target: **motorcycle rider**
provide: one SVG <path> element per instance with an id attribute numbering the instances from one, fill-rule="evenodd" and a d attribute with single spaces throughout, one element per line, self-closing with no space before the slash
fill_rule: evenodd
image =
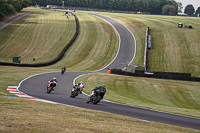
<path id="1" fill-rule="evenodd" d="M 65 73 L 66 70 L 66 67 L 65 66 L 60 70 L 62 71 L 63 69 Z"/>
<path id="2" fill-rule="evenodd" d="M 74 86 L 77 86 L 80 90 L 79 92 L 81 95 L 84 87 L 84 85 L 83 81 L 79 81 L 81 82 L 76 85 Z"/>
<path id="3" fill-rule="evenodd" d="M 55 76 L 54 78 L 49 81 L 48 83 L 47 90 L 49 86 L 52 82 L 56 82 L 57 85 L 57 80 Z M 55 88 L 54 86 L 53 91 Z"/>
<path id="4" fill-rule="evenodd" d="M 99 94 L 99 95 L 101 98 L 102 100 L 106 92 L 106 88 L 105 84 L 101 85 L 103 86 L 95 87 L 89 97 L 87 102 L 86 103 L 92 102 L 90 101 L 94 98 L 95 94 Z"/>
<path id="5" fill-rule="evenodd" d="M 100 95 L 102 98 L 102 100 L 106 92 L 106 87 L 104 83 L 102 86 L 96 87 L 93 89 L 95 93 L 99 91 L 100 93 L 101 91 Z"/>

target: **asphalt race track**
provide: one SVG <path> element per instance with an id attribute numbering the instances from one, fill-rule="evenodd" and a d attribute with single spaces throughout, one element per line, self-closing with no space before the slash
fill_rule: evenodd
<path id="1" fill-rule="evenodd" d="M 145 120 L 159 122 L 174 125 L 185 127 L 192 128 L 200 130 L 200 119 L 188 117 L 172 114 L 151 110 L 137 107 L 124 105 L 110 102 L 105 100 L 102 101 L 96 105 L 89 103 L 87 105 L 86 101 L 89 96 L 82 94 L 75 98 L 70 98 L 70 94 L 73 84 L 74 79 L 79 76 L 83 74 L 93 73 L 100 72 L 106 72 L 106 68 L 118 68 L 118 62 L 124 63 L 128 62 L 129 63 L 133 60 L 135 53 L 135 48 L 136 46 L 134 37 L 126 27 L 117 21 L 107 17 L 99 15 L 91 14 L 103 19 L 112 24 L 118 33 L 120 38 L 120 48 L 117 55 L 113 61 L 106 67 L 98 71 L 94 72 L 87 72 L 83 71 L 77 72 L 67 72 L 62 75 L 61 76 L 60 72 L 45 73 L 33 76 L 26 79 L 19 83 L 18 90 L 30 96 L 41 99 L 46 100 L 52 101 L 58 103 L 77 107 L 108 112 L 121 115 L 137 118 Z M 56 77 L 58 81 L 58 84 L 55 90 L 51 92 L 51 94 L 46 93 L 46 89 L 47 83 L 52 77 Z"/>

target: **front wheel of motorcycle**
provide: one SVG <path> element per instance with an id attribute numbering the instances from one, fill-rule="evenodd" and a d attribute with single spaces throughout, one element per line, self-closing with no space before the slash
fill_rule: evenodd
<path id="1" fill-rule="evenodd" d="M 51 93 L 51 92 L 53 89 L 54 88 L 50 87 L 47 89 L 47 93 Z"/>
<path id="2" fill-rule="evenodd" d="M 102 98 L 100 97 L 102 96 L 98 96 L 94 98 L 93 103 L 94 104 L 95 104 L 99 103 Z"/>
<path id="3" fill-rule="evenodd" d="M 78 92 L 75 90 L 76 91 L 72 91 L 70 97 L 72 98 L 76 98 L 74 97 L 78 96 Z"/>

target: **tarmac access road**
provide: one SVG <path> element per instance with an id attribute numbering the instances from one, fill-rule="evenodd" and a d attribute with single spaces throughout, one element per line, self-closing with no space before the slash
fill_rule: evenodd
<path id="1" fill-rule="evenodd" d="M 133 106 L 124 105 L 103 100 L 96 105 L 88 103 L 87 105 L 86 101 L 89 96 L 82 94 L 75 98 L 70 98 L 70 94 L 73 84 L 74 79 L 81 75 L 90 73 L 105 72 L 107 68 L 117 68 L 119 62 L 124 63 L 128 62 L 129 64 L 133 60 L 135 53 L 136 44 L 135 43 L 135 39 L 131 32 L 123 25 L 117 21 L 111 18 L 102 15 L 90 14 L 96 16 L 105 20 L 109 23 L 115 28 L 119 35 L 120 41 L 120 45 L 118 53 L 113 61 L 107 66 L 96 72 L 76 71 L 67 72 L 62 75 L 61 76 L 60 72 L 45 73 L 29 77 L 20 82 L 18 86 L 18 90 L 30 96 L 41 99 L 46 100 L 52 101 L 58 103 L 66 105 L 95 110 L 103 111 L 126 116 L 137 118 L 144 120 L 158 122 L 163 123 L 196 129 L 200 130 L 200 119 L 194 118 L 178 115 L 162 112 L 152 110 Z M 46 89 L 47 83 L 52 77 L 56 77 L 58 81 L 58 84 L 55 90 L 51 94 L 46 93 Z"/>
<path id="2" fill-rule="evenodd" d="M 0 24 L 0 30 L 4 29 L 6 27 L 16 21 L 22 18 L 23 17 L 24 17 L 32 13 L 32 12 L 24 10 L 25 11 L 27 12 L 25 13 L 20 15 L 13 18 L 9 20 L 4 23 Z"/>

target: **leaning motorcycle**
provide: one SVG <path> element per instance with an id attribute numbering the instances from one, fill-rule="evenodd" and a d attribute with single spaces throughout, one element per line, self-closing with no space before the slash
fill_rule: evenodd
<path id="1" fill-rule="evenodd" d="M 62 67 L 61 74 L 64 74 L 65 73 L 65 69 L 63 68 Z"/>
<path id="2" fill-rule="evenodd" d="M 92 94 L 91 92 L 89 99 L 88 97 L 87 103 L 92 102 L 90 103 L 96 104 L 100 102 L 100 100 L 102 100 L 103 99 L 102 94 L 103 96 L 104 92 L 92 90 Z"/>
<path id="3" fill-rule="evenodd" d="M 52 81 L 49 85 L 48 83 L 47 89 L 47 93 L 51 93 L 52 89 L 53 91 L 54 89 L 57 84 L 54 80 L 53 83 Z"/>
<path id="4" fill-rule="evenodd" d="M 76 85 L 74 86 L 72 87 L 74 88 L 72 88 L 70 97 L 72 98 L 76 98 L 74 97 L 78 96 L 79 91 L 80 93 L 80 88 Z"/>

